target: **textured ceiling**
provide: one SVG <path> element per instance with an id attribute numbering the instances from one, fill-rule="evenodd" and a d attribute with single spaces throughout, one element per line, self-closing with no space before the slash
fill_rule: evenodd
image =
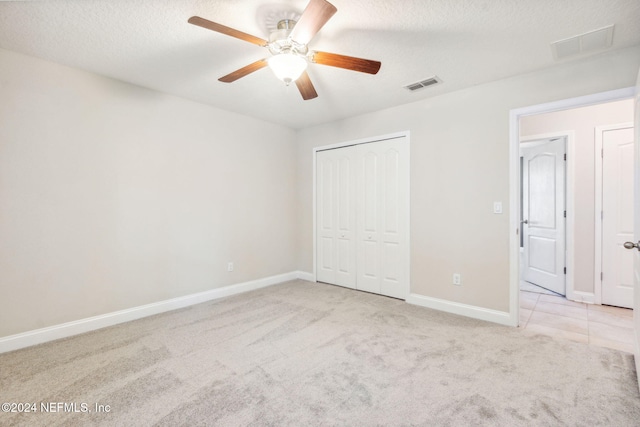
<path id="1" fill-rule="evenodd" d="M 53 0 L 37 1 L 0 2 L 0 48 L 23 53 L 287 126 L 296 129 L 374 111 L 557 64 L 552 54 L 549 43 L 615 23 L 613 50 L 640 44 L 640 0 L 330 0 L 339 10 L 310 43 L 310 48 L 382 61 L 382 69 L 375 76 L 314 64 L 310 64 L 309 73 L 319 95 L 315 100 L 303 101 L 294 84 L 287 88 L 266 68 L 230 84 L 218 82 L 217 78 L 268 55 L 267 49 L 188 24 L 187 19 L 194 14 L 266 39 L 277 19 L 299 15 L 307 4 L 306 0 Z M 433 75 L 439 76 L 443 84 L 412 92 L 402 87 Z"/>

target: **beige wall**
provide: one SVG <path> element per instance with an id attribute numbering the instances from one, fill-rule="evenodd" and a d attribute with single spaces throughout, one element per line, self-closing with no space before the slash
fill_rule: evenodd
<path id="1" fill-rule="evenodd" d="M 510 109 L 633 85 L 640 62 L 640 50 L 628 49 L 382 111 L 295 132 L 285 128 L 0 49 L 0 293 L 0 337 L 298 269 L 312 272 L 312 147 L 405 130 L 411 131 L 411 211 L 412 293 L 508 312 L 508 152 L 508 118 Z M 492 201 L 504 202 L 504 215 L 491 214 Z M 462 273 L 463 287 L 450 285 L 452 272 Z M 236 271 L 226 272 L 226 261 L 235 261 Z"/>
<path id="2" fill-rule="evenodd" d="M 576 268 L 574 275 L 574 290 L 594 294 L 595 214 L 595 128 L 599 126 L 629 122 L 633 122 L 633 99 L 556 112 L 525 117 L 520 120 L 520 136 L 525 139 L 529 136 L 564 131 L 574 131 L 575 139 L 575 155 L 574 198 L 575 206 L 574 261 Z"/>
<path id="3" fill-rule="evenodd" d="M 633 86 L 640 62 L 640 49 L 628 49 L 558 66 L 548 69 L 345 120 L 298 131 L 299 270 L 309 271 L 313 269 L 312 178 L 312 147 L 406 130 L 411 131 L 411 291 L 416 294 L 507 312 L 509 308 L 509 113 L 512 109 L 625 87 Z M 501 216 L 492 213 L 493 201 L 503 201 L 505 212 Z M 462 273 L 463 287 L 453 286 L 451 282 L 453 272 Z"/>
<path id="4" fill-rule="evenodd" d="M 288 129 L 30 57 L 0 50 L 0 337 L 254 279 L 296 270 L 295 133 Z M 235 261 L 235 272 L 227 273 L 227 261 Z"/>

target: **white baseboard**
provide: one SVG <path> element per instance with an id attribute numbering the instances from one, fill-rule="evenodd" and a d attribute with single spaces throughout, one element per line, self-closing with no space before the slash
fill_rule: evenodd
<path id="1" fill-rule="evenodd" d="M 577 291 L 573 290 L 572 292 L 567 292 L 566 298 L 569 300 L 589 304 L 595 304 L 595 294 L 591 292 Z"/>
<path id="2" fill-rule="evenodd" d="M 0 353 L 11 351 L 103 328 L 161 313 L 257 289 L 300 278 L 306 277 L 307 273 L 295 271 L 287 273 L 227 286 L 171 299 L 82 319 L 13 335 L 0 338 Z"/>
<path id="3" fill-rule="evenodd" d="M 434 298 L 412 293 L 407 297 L 406 302 L 408 303 L 438 310 L 468 317 L 492 322 L 509 326 L 517 326 L 509 313 L 455 302 Z"/>
<path id="4" fill-rule="evenodd" d="M 309 272 L 299 271 L 297 271 L 297 277 L 298 279 L 307 281 L 311 282 L 315 282 L 314 274 Z"/>

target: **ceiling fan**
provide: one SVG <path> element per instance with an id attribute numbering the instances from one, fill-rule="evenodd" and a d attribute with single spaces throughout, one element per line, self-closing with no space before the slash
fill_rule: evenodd
<path id="1" fill-rule="evenodd" d="M 312 99 L 317 97 L 317 93 L 306 71 L 308 62 L 372 74 L 376 74 L 380 68 L 382 62 L 331 53 L 309 50 L 308 44 L 317 33 L 337 11 L 336 7 L 325 0 L 311 0 L 298 20 L 284 19 L 278 22 L 276 30 L 271 33 L 268 41 L 197 16 L 190 17 L 188 23 L 195 25 L 252 43 L 262 47 L 268 48 L 272 56 L 252 63 L 220 78 L 221 82 L 230 83 L 235 81 L 267 66 L 273 70 L 277 77 L 288 84 L 294 80 L 304 100 Z"/>

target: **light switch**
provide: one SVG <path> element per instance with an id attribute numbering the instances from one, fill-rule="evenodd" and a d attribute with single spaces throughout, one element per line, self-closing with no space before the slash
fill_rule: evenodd
<path id="1" fill-rule="evenodd" d="M 496 214 L 501 214 L 503 213 L 502 202 L 494 202 L 493 207 L 493 213 Z"/>

